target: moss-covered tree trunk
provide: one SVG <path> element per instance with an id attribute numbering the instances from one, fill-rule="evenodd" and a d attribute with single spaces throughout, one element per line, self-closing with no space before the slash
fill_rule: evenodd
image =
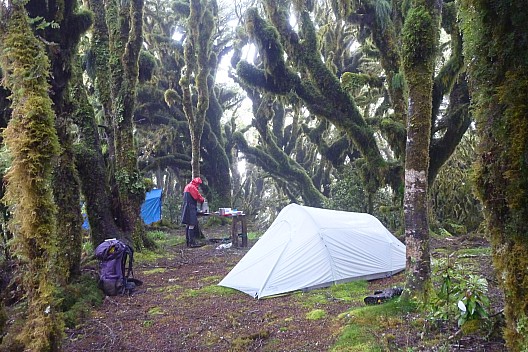
<path id="1" fill-rule="evenodd" d="M 147 243 L 140 215 L 140 206 L 144 200 L 145 192 L 144 183 L 137 167 L 137 151 L 134 139 L 134 129 L 133 114 L 135 109 L 136 89 L 138 78 L 138 68 L 139 54 L 142 46 L 143 6 L 143 0 L 133 0 L 126 2 L 114 0 L 105 0 L 106 23 L 109 35 L 109 47 L 110 87 L 112 106 L 111 113 L 115 147 L 115 167 L 114 171 L 115 189 L 118 202 L 117 217 L 118 225 L 123 232 L 124 237 L 138 249 L 144 247 Z"/>
<path id="2" fill-rule="evenodd" d="M 55 6 L 51 3 L 33 0 L 26 5 L 29 15 L 33 18 L 41 17 L 50 22 L 56 22 L 58 27 L 50 25 L 39 31 L 39 35 L 45 38 L 48 54 L 51 64 L 51 82 L 53 106 L 56 118 L 55 123 L 57 132 L 61 146 L 59 156 L 56 162 L 53 174 L 53 187 L 55 202 L 58 208 L 57 230 L 62 242 L 58 258 L 59 265 L 63 267 L 64 275 L 60 276 L 65 280 L 80 275 L 81 246 L 82 242 L 81 231 L 82 218 L 80 208 L 80 190 L 73 149 L 73 142 L 71 117 L 74 107 L 70 93 L 71 81 L 72 60 L 76 60 L 78 43 L 83 33 L 91 26 L 91 15 L 86 12 L 78 12 L 77 0 L 70 0 L 64 1 L 63 6 Z"/>
<path id="3" fill-rule="evenodd" d="M 81 183 L 81 188 L 86 206 L 86 213 L 89 220 L 91 239 L 94 248 L 107 238 L 114 237 L 121 237 L 121 231 L 115 222 L 108 182 L 108 178 L 97 125 L 93 108 L 89 101 L 83 83 L 80 62 L 77 62 L 73 69 L 72 88 L 72 95 L 74 107 L 71 118 L 78 128 L 79 139 L 74 147 L 76 165 Z"/>
<path id="4" fill-rule="evenodd" d="M 223 110 L 216 95 L 214 85 L 214 78 L 210 75 L 209 107 L 206 113 L 206 120 L 201 140 L 201 145 L 205 151 L 202 156 L 204 160 L 201 170 L 207 181 L 207 187 L 215 194 L 215 199 L 210 200 L 220 207 L 224 206 L 234 206 L 231 193 L 232 187 L 226 187 L 226 185 L 232 185 L 232 179 L 230 169 L 232 162 L 232 157 L 226 150 L 231 150 L 231 146 L 227 144 L 224 135 L 224 128 L 229 128 L 223 126 L 220 121 L 223 114 Z M 213 65 L 217 66 L 216 61 Z"/>
<path id="5" fill-rule="evenodd" d="M 209 107 L 209 94 L 208 77 L 211 70 L 210 63 L 211 49 L 215 24 L 213 15 L 216 11 L 217 6 L 215 0 L 191 0 L 189 16 L 187 20 L 187 28 L 189 33 L 184 46 L 184 54 L 185 66 L 179 83 L 183 93 L 183 109 L 189 124 L 189 128 L 191 137 L 192 159 L 192 177 L 200 177 L 200 142 L 203 131 L 207 110 Z M 193 97 L 193 91 L 196 91 L 197 96 Z M 196 104 L 193 102 L 196 98 Z"/>
<path id="6" fill-rule="evenodd" d="M 105 145 L 110 162 L 108 166 L 109 172 L 113 173 L 113 163 L 115 159 L 115 153 L 114 132 L 112 128 L 112 105 L 110 72 L 109 33 L 106 21 L 105 0 L 87 0 L 88 5 L 93 14 L 93 24 L 90 50 L 94 58 L 93 66 L 94 80 L 94 87 L 97 93 L 97 99 L 101 109 L 101 119 L 105 129 L 104 133 L 106 136 Z"/>
<path id="7" fill-rule="evenodd" d="M 122 238 L 122 231 L 116 224 L 117 211 L 113 206 L 114 202 L 110 188 L 110 176 L 114 171 L 115 151 L 114 134 L 112 126 L 112 102 L 110 89 L 109 42 L 108 28 L 106 24 L 106 15 L 103 0 L 87 0 L 88 5 L 93 14 L 93 24 L 90 50 L 94 59 L 93 65 L 94 85 L 97 97 L 97 101 L 100 105 L 101 123 L 97 123 L 93 108 L 89 103 L 84 86 L 81 72 L 76 72 L 74 98 L 76 106 L 74 117 L 75 122 L 79 128 L 79 140 L 76 146 L 77 167 L 81 181 L 81 186 L 86 206 L 86 213 L 89 219 L 91 238 L 94 248 L 105 239 L 115 237 Z M 100 124 L 104 125 L 104 144 L 100 137 L 99 128 Z M 102 150 L 106 150 L 106 163 Z"/>
<path id="8" fill-rule="evenodd" d="M 54 201 L 52 187 L 52 174 L 54 162 L 60 153 L 58 139 L 54 126 L 54 114 L 48 93 L 50 88 L 48 81 L 50 65 L 41 40 L 37 39 L 31 28 L 25 8 L 18 3 L 11 4 L 6 31 L 2 40 L 2 66 L 5 84 L 12 92 L 12 117 L 5 132 L 5 141 L 13 158 L 11 169 L 7 175 L 8 184 L 6 197 L 10 204 L 17 204 L 13 208 L 13 228 L 16 250 L 24 262 L 24 287 L 27 293 L 28 302 L 26 323 L 19 337 L 28 351 L 59 351 L 62 338 L 63 321 L 59 313 L 56 292 L 59 272 L 56 261 L 58 248 L 57 223 L 57 209 Z"/>
<path id="9" fill-rule="evenodd" d="M 404 72 L 409 91 L 407 122 L 407 135 L 405 169 L 404 214 L 407 264 L 406 298 L 415 298 L 422 302 L 427 302 L 431 279 L 429 244 L 428 200 L 427 202 L 430 133 L 431 125 L 433 75 L 439 32 L 439 21 L 441 6 L 441 1 L 434 1 L 416 0 L 406 16 L 403 31 L 402 55 Z"/>
<path id="10" fill-rule="evenodd" d="M 479 154 L 476 170 L 476 185 L 478 194 L 483 203 L 487 234 L 492 246 L 493 260 L 499 283 L 504 291 L 506 324 L 504 335 L 509 351 L 528 351 L 528 159 L 528 36 L 528 8 L 525 3 L 517 1 L 485 1 L 463 0 L 462 17 L 466 60 L 469 67 L 470 88 L 480 141 Z"/>

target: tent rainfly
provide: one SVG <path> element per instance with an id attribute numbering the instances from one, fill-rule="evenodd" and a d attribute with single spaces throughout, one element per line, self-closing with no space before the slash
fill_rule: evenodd
<path id="1" fill-rule="evenodd" d="M 384 227 L 379 220 L 370 214 L 347 212 L 290 204 L 283 209 L 269 228 L 239 262 L 218 285 L 233 288 L 246 293 L 256 298 L 260 298 L 300 290 L 306 290 L 328 286 L 339 283 L 362 279 L 368 280 L 390 276 L 405 269 L 405 246 Z"/>

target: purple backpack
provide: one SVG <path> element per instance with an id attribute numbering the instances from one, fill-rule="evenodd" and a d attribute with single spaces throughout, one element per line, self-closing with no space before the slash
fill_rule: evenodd
<path id="1" fill-rule="evenodd" d="M 98 284 L 107 296 L 114 296 L 120 294 L 131 294 L 135 287 L 141 285 L 141 281 L 133 278 L 133 272 L 132 268 L 133 262 L 133 248 L 118 239 L 107 239 L 98 246 L 95 251 L 95 255 L 99 262 L 99 280 Z M 126 266 L 128 260 L 128 269 Z"/>

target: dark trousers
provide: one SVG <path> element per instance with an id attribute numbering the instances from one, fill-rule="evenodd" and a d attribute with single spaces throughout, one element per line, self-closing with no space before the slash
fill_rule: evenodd
<path id="1" fill-rule="evenodd" d="M 197 240 L 199 237 L 199 229 L 198 225 L 195 225 L 193 229 L 189 228 L 189 225 L 186 225 L 186 243 L 187 247 L 193 246 L 197 244 Z"/>

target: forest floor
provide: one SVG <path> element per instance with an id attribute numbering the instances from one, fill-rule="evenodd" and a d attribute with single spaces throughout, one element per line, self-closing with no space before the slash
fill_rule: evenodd
<path id="1" fill-rule="evenodd" d="M 97 351 L 154 351 L 158 352 L 181 351 L 260 351 L 264 352 L 297 351 L 505 351 L 503 342 L 498 336 L 484 333 L 460 334 L 455 324 L 432 324 L 413 311 L 394 316 L 380 311 L 380 316 L 365 322 L 363 310 L 368 309 L 362 299 L 375 291 L 403 284 L 404 278 L 402 273 L 391 278 L 353 284 L 345 287 L 345 295 L 334 287 L 257 300 L 244 293 L 216 285 L 244 255 L 255 241 L 250 239 L 248 248 L 232 249 L 218 249 L 218 243 L 209 242 L 206 246 L 192 249 L 185 247 L 182 229 L 169 231 L 170 245 L 162 246 L 163 254 L 147 260 L 138 255 L 134 272 L 136 277 L 144 282 L 132 296 L 106 297 L 101 305 L 95 308 L 88 319 L 74 329 L 68 329 L 63 348 L 65 352 Z M 433 256 L 440 257 L 456 251 L 463 254 L 489 283 L 490 310 L 492 314 L 502 308 L 502 296 L 496 286 L 496 280 L 492 270 L 490 253 L 487 242 L 481 238 L 466 236 L 432 240 Z M 228 237 L 229 226 L 203 229 L 207 239 Z M 351 332 L 350 326 L 360 324 L 360 332 Z M 344 335 L 356 342 L 349 343 Z"/>

